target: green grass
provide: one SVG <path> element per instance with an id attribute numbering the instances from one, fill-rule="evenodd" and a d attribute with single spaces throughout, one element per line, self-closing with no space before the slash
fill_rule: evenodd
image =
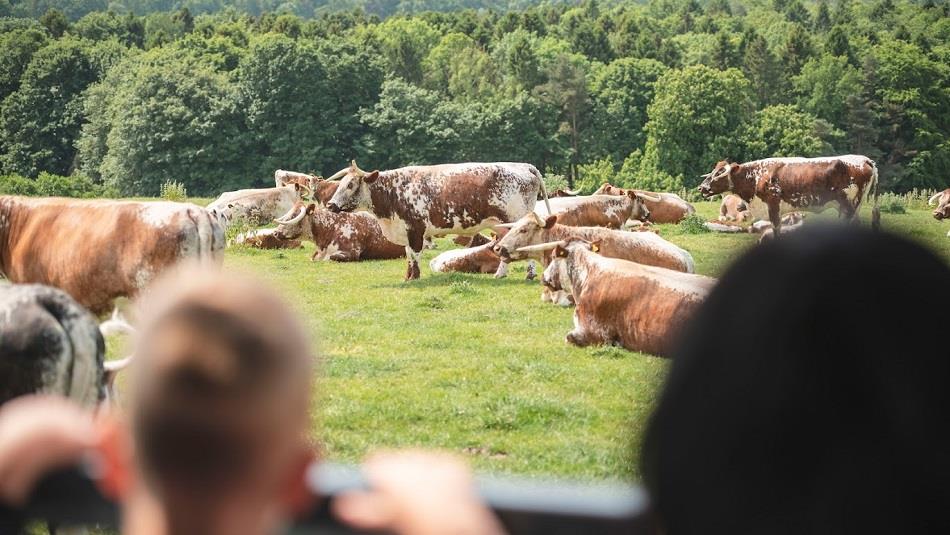
<path id="1" fill-rule="evenodd" d="M 488 275 L 430 274 L 427 261 L 454 244 L 440 238 L 438 251 L 425 251 L 421 281 L 403 283 L 404 260 L 355 263 L 310 262 L 311 244 L 299 251 L 266 251 L 237 247 L 226 251 L 225 269 L 250 271 L 270 283 L 298 310 L 323 360 L 312 412 L 313 438 L 321 443 L 329 459 L 354 462 L 376 448 L 419 446 L 446 449 L 470 457 L 476 468 L 483 471 L 592 478 L 639 478 L 637 460 L 640 439 L 669 364 L 664 360 L 611 347 L 578 349 L 563 340 L 572 323 L 572 310 L 541 303 L 539 284 L 524 281 L 525 264 L 516 264 L 508 279 L 497 280 Z M 755 244 L 758 236 L 714 233 L 686 234 L 677 225 L 660 225 L 660 234 L 694 254 L 698 273 L 718 276 L 747 248 Z M 949 226 L 933 220 L 927 211 L 910 208 L 906 214 L 884 214 L 884 227 L 910 236 L 947 256 Z M 718 202 L 698 203 L 699 214 L 710 220 L 717 214 Z"/>

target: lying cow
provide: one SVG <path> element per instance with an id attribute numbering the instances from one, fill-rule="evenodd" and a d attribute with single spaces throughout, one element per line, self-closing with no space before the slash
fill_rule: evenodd
<path id="1" fill-rule="evenodd" d="M 579 195 L 579 191 L 575 190 L 571 190 L 559 188 L 547 196 L 550 198 L 575 197 Z M 537 198 L 539 201 L 543 200 L 543 195 L 539 194 Z"/>
<path id="2" fill-rule="evenodd" d="M 626 189 L 617 187 L 605 182 L 593 195 L 624 195 L 631 191 L 637 193 L 642 199 L 650 214 L 647 220 L 653 223 L 678 223 L 688 215 L 695 212 L 695 208 L 675 193 L 653 192 L 642 190 Z"/>
<path id="3" fill-rule="evenodd" d="M 932 205 L 937 204 L 937 207 L 933 210 L 932 214 L 935 219 L 940 220 L 950 218 L 950 187 L 932 196 L 928 201 L 928 205 Z M 950 231 L 948 231 L 947 236 L 950 237 Z"/>
<path id="4" fill-rule="evenodd" d="M 251 225 L 259 225 L 269 222 L 287 212 L 296 202 L 307 199 L 311 194 L 311 188 L 296 183 L 275 188 L 247 189 L 223 193 L 207 206 L 208 210 L 217 217 L 226 228 L 236 220 L 242 220 Z"/>
<path id="5" fill-rule="evenodd" d="M 753 217 L 749 204 L 736 194 L 728 194 L 723 197 L 720 207 L 718 220 L 722 222 L 731 222 L 740 223 L 751 222 Z"/>
<path id="6" fill-rule="evenodd" d="M 313 189 L 313 184 L 322 179 L 322 177 L 305 173 L 278 169 L 274 172 L 275 187 L 279 188 L 290 185 L 299 185 L 311 190 Z"/>
<path id="7" fill-rule="evenodd" d="M 557 215 L 560 224 L 572 226 L 600 226 L 617 229 L 624 226 L 631 220 L 644 221 L 649 217 L 650 211 L 644 206 L 647 198 L 632 191 L 621 195 L 600 195 L 553 198 L 550 201 L 551 214 Z M 541 212 L 540 207 L 536 206 L 534 212 L 540 216 L 548 215 Z M 660 198 L 651 198 L 658 201 Z"/>
<path id="8" fill-rule="evenodd" d="M 706 198 L 729 190 L 750 203 L 756 196 L 768 206 L 769 220 L 780 235 L 781 228 L 781 203 L 804 209 L 820 209 L 830 203 L 836 203 L 840 217 L 847 220 L 855 220 L 864 196 L 874 195 L 874 206 L 872 212 L 872 227 L 879 227 L 878 190 L 878 171 L 874 162 L 865 156 L 854 155 L 819 158 L 772 158 L 743 163 L 718 162 L 712 172 L 702 176 L 704 180 L 697 190 Z"/>
<path id="9" fill-rule="evenodd" d="M 277 235 L 277 229 L 270 228 L 268 229 L 260 229 L 246 232 L 239 235 L 234 239 L 235 243 L 259 249 L 296 249 L 302 247 L 300 240 L 283 238 Z"/>
<path id="10" fill-rule="evenodd" d="M 430 263 L 430 267 L 433 272 L 497 273 L 501 264 L 501 258 L 493 249 L 496 241 L 492 240 L 482 244 L 447 251 L 434 258 Z"/>
<path id="11" fill-rule="evenodd" d="M 48 286 L 33 284 L 0 284 L 0 404 L 22 395 L 33 394 L 52 394 L 68 397 L 80 405 L 91 408 L 104 401 L 111 393 L 114 376 L 129 361 L 104 362 L 105 344 L 95 317 L 83 308 L 65 292 Z"/>
<path id="12" fill-rule="evenodd" d="M 518 221 L 494 247 L 495 252 L 499 254 L 506 263 L 511 261 L 541 257 L 540 253 L 522 248 L 534 245 L 562 240 L 579 239 L 600 242 L 602 255 L 689 273 L 694 272 L 694 262 L 691 254 L 652 232 L 633 232 L 613 230 L 601 227 L 574 227 L 559 224 L 559 216 L 555 215 L 542 220 L 536 213 L 530 213 Z"/>
<path id="13" fill-rule="evenodd" d="M 118 297 L 133 297 L 166 269 L 184 260 L 196 260 L 219 265 L 223 262 L 224 230 L 206 209 L 186 203 L 64 199 L 0 196 L 0 272 L 13 283 L 40 283 L 63 289 L 83 306 L 98 316 L 108 312 Z"/>
<path id="14" fill-rule="evenodd" d="M 699 275 L 678 272 L 614 258 L 610 258 L 597 254 L 598 244 L 579 240 L 550 244 L 554 249 L 552 260 L 544 271 L 542 283 L 552 291 L 563 291 L 572 296 L 576 306 L 574 312 L 574 329 L 567 334 L 566 340 L 574 345 L 615 344 L 630 350 L 666 357 L 670 356 L 674 346 L 686 323 L 699 307 L 715 283 L 715 279 Z"/>
<path id="15" fill-rule="evenodd" d="M 723 233 L 743 233 L 762 234 L 771 230 L 773 226 L 771 222 L 762 220 L 755 221 L 750 225 L 744 226 L 731 222 L 726 223 L 717 220 L 705 222 L 705 227 L 711 231 Z M 805 214 L 801 212 L 792 212 L 781 216 L 782 226 L 800 226 L 805 218 Z"/>
<path id="16" fill-rule="evenodd" d="M 340 186 L 326 207 L 334 212 L 368 210 L 375 214 L 384 235 L 390 241 L 404 246 L 408 261 L 405 280 L 417 279 L 420 275 L 418 262 L 426 238 L 452 234 L 473 234 L 493 225 L 514 221 L 533 210 L 539 190 L 546 197 L 540 172 L 532 165 L 524 163 L 472 163 L 406 167 L 382 172 L 374 171 L 368 173 L 359 169 L 354 161 L 351 166 L 338 172 L 327 180 L 341 179 Z"/>
<path id="17" fill-rule="evenodd" d="M 405 248 L 389 241 L 385 238 L 375 217 L 366 212 L 346 213 L 335 213 L 319 207 L 314 203 L 306 204 L 298 202 L 286 214 L 275 220 L 279 225 L 274 233 L 277 238 L 288 240 L 302 239 L 314 242 L 316 249 L 310 260 L 329 260 L 343 262 L 366 260 L 402 258 L 405 254 Z"/>

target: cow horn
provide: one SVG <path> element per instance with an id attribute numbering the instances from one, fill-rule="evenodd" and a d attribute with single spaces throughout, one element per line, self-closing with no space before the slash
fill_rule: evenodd
<path id="1" fill-rule="evenodd" d="M 133 356 L 129 356 L 121 359 L 111 361 L 107 361 L 103 362 L 103 367 L 104 371 L 114 373 L 119 371 L 125 368 L 132 362 Z"/>
<path id="2" fill-rule="evenodd" d="M 563 192 L 567 194 L 572 196 L 576 196 L 579 195 L 581 190 L 574 190 L 564 189 Z"/>
<path id="3" fill-rule="evenodd" d="M 712 176 L 715 171 L 715 170 L 705 174 L 699 176 L 702 178 L 708 178 Z"/>
<path id="4" fill-rule="evenodd" d="M 549 242 L 545 243 L 521 247 L 515 250 L 518 252 L 535 252 L 551 250 L 559 246 L 565 246 L 568 242 L 561 240 L 559 241 Z"/>
<path id="5" fill-rule="evenodd" d="M 646 194 L 645 192 L 637 191 L 636 194 L 640 197 L 649 201 L 654 202 L 659 202 L 662 200 L 661 197 Z"/>
<path id="6" fill-rule="evenodd" d="M 943 192 L 939 192 L 929 198 L 928 203 L 928 205 L 933 205 L 939 197 L 943 195 Z"/>
<path id="7" fill-rule="evenodd" d="M 492 226 L 492 228 L 504 228 L 509 229 L 513 228 L 516 224 L 517 223 L 500 223 L 502 224 L 497 224 Z"/>
<path id="8" fill-rule="evenodd" d="M 344 168 L 333 175 L 326 179 L 326 181 L 334 181 L 342 177 L 348 173 L 349 169 L 350 168 Z"/>

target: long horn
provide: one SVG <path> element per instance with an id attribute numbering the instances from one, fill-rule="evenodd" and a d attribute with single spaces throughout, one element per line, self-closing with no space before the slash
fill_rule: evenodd
<path id="1" fill-rule="evenodd" d="M 928 203 L 928 205 L 933 205 L 939 197 L 943 195 L 943 192 L 939 192 L 929 198 Z"/>
<path id="2" fill-rule="evenodd" d="M 558 246 L 562 246 L 566 245 L 566 241 L 561 240 L 559 241 L 549 242 L 540 244 L 521 247 L 515 250 L 518 252 L 534 252 L 545 251 L 553 249 Z"/>
<path id="3" fill-rule="evenodd" d="M 328 181 L 333 181 L 338 179 L 346 175 L 349 170 L 349 168 L 344 168 L 333 175 L 326 179 Z"/>
<path id="4" fill-rule="evenodd" d="M 652 202 L 659 202 L 662 200 L 661 197 L 657 196 L 650 195 L 640 191 L 636 191 L 637 196 Z"/>
<path id="5" fill-rule="evenodd" d="M 279 218 L 275 219 L 274 221 L 280 224 L 286 224 L 290 225 L 299 222 L 303 218 L 306 213 L 306 207 L 302 206 L 299 214 L 291 219 L 288 219 L 291 215 L 295 213 L 296 207 L 292 208 L 290 211 Z"/>
<path id="6" fill-rule="evenodd" d="M 492 228 L 503 228 L 510 229 L 514 227 L 517 223 L 500 223 L 502 224 L 497 224 L 492 226 Z"/>
<path id="7" fill-rule="evenodd" d="M 575 196 L 579 195 L 581 190 L 574 190 L 564 189 L 563 192 L 569 195 Z"/>
<path id="8" fill-rule="evenodd" d="M 708 178 L 712 176 L 715 171 L 712 171 L 706 174 L 700 175 L 701 178 Z"/>
<path id="9" fill-rule="evenodd" d="M 354 158 L 352 161 L 351 159 L 351 167 L 357 171 L 360 175 L 364 175 L 367 174 L 367 173 L 357 166 L 356 162 Z"/>

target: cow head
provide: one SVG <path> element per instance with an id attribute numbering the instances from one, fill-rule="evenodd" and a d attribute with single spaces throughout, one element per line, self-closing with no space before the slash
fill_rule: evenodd
<path id="1" fill-rule="evenodd" d="M 726 159 L 718 162 L 713 170 L 709 173 L 701 176 L 705 179 L 697 189 L 705 199 L 714 195 L 719 194 L 732 189 L 733 185 L 733 181 L 732 174 L 739 169 L 739 163 L 730 163 Z"/>
<path id="2" fill-rule="evenodd" d="M 353 160 L 350 166 L 336 173 L 326 180 L 340 180 L 340 184 L 336 191 L 327 204 L 327 208 L 333 212 L 352 211 L 363 209 L 371 210 L 372 202 L 369 185 L 376 181 L 379 175 L 379 171 L 366 172 L 360 169 Z"/>
<path id="3" fill-rule="evenodd" d="M 659 198 L 650 196 L 645 194 L 639 194 L 633 190 L 628 190 L 626 194 L 631 200 L 633 204 L 633 209 L 631 213 L 631 218 L 641 221 L 646 221 L 650 215 L 650 211 L 644 202 L 644 199 L 656 202 L 660 200 Z"/>
<path id="4" fill-rule="evenodd" d="M 281 217 L 274 220 L 279 225 L 274 233 L 275 237 L 284 240 L 298 239 L 302 236 L 309 236 L 311 230 L 307 220 L 314 212 L 317 206 L 312 202 L 308 205 L 298 201 L 289 212 Z"/>
<path id="5" fill-rule="evenodd" d="M 535 246 L 539 248 L 553 248 L 549 263 L 542 276 L 542 284 L 551 291 L 555 293 L 562 292 L 573 301 L 574 292 L 574 283 L 569 266 L 571 251 L 575 249 L 588 249 L 594 252 L 600 252 L 600 242 L 590 242 L 575 239 L 568 242 L 554 242 Z"/>
<path id="6" fill-rule="evenodd" d="M 950 218 L 950 189 L 947 189 L 932 196 L 927 203 L 930 205 L 937 204 L 937 208 L 933 210 L 932 214 L 935 219 L 940 220 L 947 218 Z"/>
<path id="7" fill-rule="evenodd" d="M 510 230 L 497 243 L 493 249 L 504 261 L 519 260 L 529 257 L 531 253 L 520 250 L 524 247 L 540 243 L 544 240 L 544 230 L 552 228 L 557 221 L 557 215 L 552 215 L 543 220 L 535 212 L 530 212 L 514 224 L 510 224 Z M 497 225 L 501 228 L 507 228 L 509 225 Z"/>

